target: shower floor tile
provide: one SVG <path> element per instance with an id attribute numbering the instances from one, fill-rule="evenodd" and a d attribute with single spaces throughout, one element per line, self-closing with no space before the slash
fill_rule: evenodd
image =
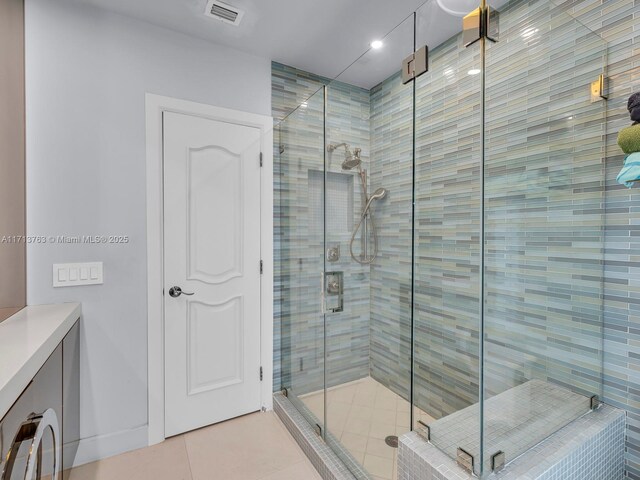
<path id="1" fill-rule="evenodd" d="M 410 430 L 410 403 L 394 392 L 370 377 L 333 387 L 327 390 L 327 423 L 325 427 L 360 464 L 364 467 L 374 480 L 397 480 L 397 449 L 386 444 L 385 438 L 392 435 L 399 436 Z M 324 392 L 313 392 L 299 398 L 320 421 L 324 418 Z M 420 409 L 415 409 L 415 420 L 421 419 L 427 423 L 435 419 Z"/>

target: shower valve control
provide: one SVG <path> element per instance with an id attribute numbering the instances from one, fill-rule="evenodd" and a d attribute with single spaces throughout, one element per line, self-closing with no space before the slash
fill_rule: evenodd
<path id="1" fill-rule="evenodd" d="M 343 299 L 344 287 L 344 272 L 324 272 L 322 276 L 322 290 L 321 294 L 322 302 L 322 307 L 323 313 L 335 313 L 342 312 L 344 303 Z"/>
<path id="2" fill-rule="evenodd" d="M 335 262 L 339 261 L 340 257 L 340 245 L 334 245 L 336 246 L 329 247 L 327 250 L 326 254 L 326 258 L 328 262 Z"/>

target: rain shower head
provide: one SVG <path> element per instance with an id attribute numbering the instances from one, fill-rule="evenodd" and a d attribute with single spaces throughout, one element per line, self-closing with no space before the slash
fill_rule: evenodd
<path id="1" fill-rule="evenodd" d="M 345 170 L 350 170 L 357 167 L 361 164 L 361 159 L 352 155 L 348 155 L 345 159 L 342 164 L 342 169 Z"/>
<path id="2" fill-rule="evenodd" d="M 361 157 L 360 159 L 361 149 L 356 147 L 352 153 L 350 148 L 348 144 L 344 143 L 338 144 L 329 144 L 327 147 L 327 151 L 331 153 L 340 147 L 344 147 L 345 151 L 345 158 L 342 164 L 342 170 L 351 170 L 357 167 L 361 164 Z"/>
<path id="3" fill-rule="evenodd" d="M 359 148 L 354 149 L 353 153 L 346 147 L 345 159 L 342 164 L 342 170 L 350 170 L 360 166 L 362 161 L 360 157 L 361 149 Z"/>

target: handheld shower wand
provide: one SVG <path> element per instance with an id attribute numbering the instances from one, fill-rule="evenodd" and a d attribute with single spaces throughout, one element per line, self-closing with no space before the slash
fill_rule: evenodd
<path id="1" fill-rule="evenodd" d="M 378 188 L 370 198 L 367 189 L 367 177 L 366 170 L 362 169 L 361 148 L 355 148 L 352 153 L 349 145 L 345 142 L 338 144 L 329 144 L 326 149 L 330 153 L 343 146 L 345 150 L 345 158 L 341 166 L 343 170 L 348 171 L 357 168 L 361 184 L 363 202 L 364 206 L 357 225 L 352 233 L 350 243 L 350 253 L 352 258 L 357 262 L 364 265 L 372 263 L 377 256 L 378 250 L 378 241 L 373 214 L 371 207 L 374 201 L 383 199 L 387 195 L 387 190 L 383 188 Z M 354 252 L 353 249 L 356 235 L 364 223 L 363 242 L 362 252 L 359 258 Z M 370 224 L 373 235 L 374 245 L 372 255 L 368 257 L 367 246 L 368 232 L 367 223 Z"/>
<path id="2" fill-rule="evenodd" d="M 369 211 L 374 201 L 381 200 L 386 196 L 387 192 L 386 188 L 378 188 L 368 199 L 366 204 L 361 214 L 359 221 L 352 234 L 350 242 L 350 254 L 355 261 L 361 264 L 371 264 L 376 259 L 378 251 L 378 240 L 376 228 L 374 222 L 373 213 Z M 353 247 L 356 235 L 366 218 L 368 213 L 373 233 L 374 242 L 373 253 L 371 257 L 367 257 L 366 252 L 363 252 L 362 258 L 359 258 L 354 254 Z"/>

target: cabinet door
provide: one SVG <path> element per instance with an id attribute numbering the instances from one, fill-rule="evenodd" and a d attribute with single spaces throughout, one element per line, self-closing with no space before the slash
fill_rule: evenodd
<path id="1" fill-rule="evenodd" d="M 50 409 L 54 410 L 58 425 L 62 427 L 62 345 L 60 345 L 49 358 L 0 423 L 0 447 L 2 451 L 0 470 L 6 470 L 9 465 L 7 456 L 23 423 L 28 422 L 33 414 L 41 414 Z M 51 430 L 46 429 L 42 438 L 41 450 L 34 453 L 40 457 L 41 473 L 43 477 L 51 474 L 54 463 L 54 440 Z M 25 480 L 25 470 L 30 442 L 25 441 L 20 444 L 13 467 L 11 476 L 5 475 L 4 480 Z M 58 446 L 62 445 L 61 439 L 57 439 Z M 27 480 L 32 480 L 35 476 Z"/>

